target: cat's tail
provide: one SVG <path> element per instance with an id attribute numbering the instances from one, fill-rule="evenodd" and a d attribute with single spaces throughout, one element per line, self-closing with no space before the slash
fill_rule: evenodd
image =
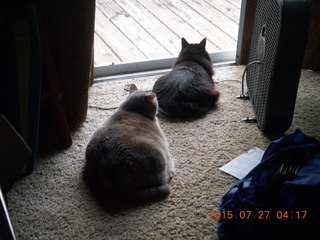
<path id="1" fill-rule="evenodd" d="M 199 118 L 203 117 L 206 113 L 215 108 L 220 95 L 220 91 L 214 89 L 209 92 L 198 98 L 193 98 L 181 100 L 174 101 L 173 103 L 165 105 L 159 104 L 158 111 L 158 115 L 161 117 L 183 120 L 190 120 Z"/>
<path id="2" fill-rule="evenodd" d="M 176 118 L 175 113 L 174 115 L 173 111 L 171 111 L 166 108 L 159 105 L 157 114 L 159 114 L 157 115 L 163 118 Z"/>
<path id="3" fill-rule="evenodd" d="M 126 196 L 126 200 L 128 200 L 131 202 L 139 202 L 152 201 L 161 200 L 167 197 L 171 192 L 171 188 L 169 184 L 165 184 L 160 186 L 159 186 L 132 192 L 130 193 Z"/>
<path id="4" fill-rule="evenodd" d="M 171 188 L 169 184 L 165 184 L 160 186 L 152 187 L 146 189 L 138 190 L 128 189 L 120 191 L 113 188 L 113 187 L 109 189 L 105 189 L 104 187 L 98 179 L 92 176 L 88 178 L 88 172 L 86 167 L 83 173 L 83 178 L 90 188 L 93 194 L 101 201 L 107 203 L 125 204 L 130 203 L 141 203 L 145 202 L 161 200 L 167 197 L 171 192 Z"/>
<path id="5" fill-rule="evenodd" d="M 211 94 L 210 98 L 211 98 L 210 100 L 213 105 L 216 104 L 216 103 L 218 100 L 220 96 L 220 92 L 218 90 L 214 89 L 212 90 L 210 96 Z"/>

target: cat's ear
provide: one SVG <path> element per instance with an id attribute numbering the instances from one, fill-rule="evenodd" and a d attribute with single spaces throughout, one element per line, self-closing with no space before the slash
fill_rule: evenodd
<path id="1" fill-rule="evenodd" d="M 206 43 L 206 38 L 204 38 L 199 44 L 201 48 L 205 49 Z"/>
<path id="2" fill-rule="evenodd" d="M 138 90 L 136 85 L 134 84 L 130 84 L 129 91 L 130 92 L 137 91 Z"/>
<path id="3" fill-rule="evenodd" d="M 183 48 L 189 45 L 189 44 L 184 37 L 183 39 L 182 37 L 182 48 Z"/>
<path id="4" fill-rule="evenodd" d="M 156 97 L 156 93 L 152 93 L 154 92 L 150 93 L 147 95 L 147 100 L 150 102 L 152 102 L 155 97 Z"/>

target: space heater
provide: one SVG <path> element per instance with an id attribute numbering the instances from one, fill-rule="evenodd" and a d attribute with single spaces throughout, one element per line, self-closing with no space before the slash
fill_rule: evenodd
<path id="1" fill-rule="evenodd" d="M 302 0 L 257 0 L 255 6 L 253 28 L 249 50 L 249 57 L 247 69 L 247 86 L 248 96 L 253 106 L 258 126 L 265 134 L 279 134 L 284 132 L 290 127 L 293 116 L 298 86 L 303 60 L 309 25 L 309 6 L 308 1 Z"/>

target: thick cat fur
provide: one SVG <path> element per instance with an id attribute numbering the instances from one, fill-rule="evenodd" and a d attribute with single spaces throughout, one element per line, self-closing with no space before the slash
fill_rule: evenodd
<path id="1" fill-rule="evenodd" d="M 205 49 L 206 39 L 204 39 L 198 44 L 190 44 L 182 37 L 182 49 L 176 61 L 173 66 L 172 71 L 158 79 L 155 83 L 152 91 L 156 93 L 159 105 L 159 114 L 166 117 L 182 120 L 189 120 L 203 117 L 207 112 L 215 108 L 219 97 L 219 92 L 215 88 L 212 78 L 213 72 L 211 58 Z"/>
<path id="2" fill-rule="evenodd" d="M 84 169 L 84 179 L 96 196 L 108 201 L 133 202 L 137 202 L 163 198 L 169 195 L 171 190 L 169 183 L 172 177 L 174 170 L 174 164 L 170 157 L 169 148 L 166 138 L 158 123 L 156 116 L 157 112 L 157 101 L 155 93 L 149 93 L 138 91 L 133 91 L 119 107 L 117 111 L 94 133 L 86 148 L 86 161 Z"/>

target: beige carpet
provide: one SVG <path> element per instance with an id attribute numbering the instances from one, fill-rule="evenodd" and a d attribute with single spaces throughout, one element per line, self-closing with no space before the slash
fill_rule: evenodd
<path id="1" fill-rule="evenodd" d="M 172 155 L 176 162 L 176 173 L 171 184 L 173 191 L 169 198 L 163 201 L 116 213 L 110 213 L 97 204 L 80 178 L 81 171 L 84 163 L 84 151 L 87 143 L 92 134 L 105 120 L 113 111 L 89 109 L 87 121 L 73 134 L 74 144 L 70 149 L 38 160 L 36 169 L 33 174 L 17 182 L 9 194 L 9 212 L 18 240 L 41 239 L 45 240 L 72 239 L 105 239 L 116 240 L 129 239 L 216 239 L 217 221 L 209 219 L 209 210 L 217 210 L 220 199 L 236 180 L 218 169 L 235 157 L 254 147 L 265 149 L 271 141 L 263 136 L 255 124 L 244 123 L 239 120 L 244 117 L 253 116 L 250 101 L 235 100 L 235 96 L 240 94 L 241 83 L 232 81 L 217 83 L 217 87 L 221 92 L 221 97 L 218 109 L 200 120 L 191 122 L 170 122 L 160 119 L 160 124 L 169 140 Z M 320 74 L 304 70 L 301 78 L 294 119 L 290 132 L 299 127 L 306 133 L 320 138 Z M 90 105 L 105 107 L 116 107 L 128 95 L 123 89 L 125 84 L 134 82 L 143 90 L 150 90 L 156 77 L 149 77 L 142 79 L 131 79 L 114 82 L 95 84 L 90 91 Z M 216 69 L 215 81 L 240 79 L 244 67 L 225 67 Z"/>

